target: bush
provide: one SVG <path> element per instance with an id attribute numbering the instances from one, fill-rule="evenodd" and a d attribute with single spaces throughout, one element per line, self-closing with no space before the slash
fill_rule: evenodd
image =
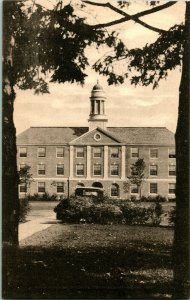
<path id="1" fill-rule="evenodd" d="M 117 205 L 107 204 L 104 204 L 94 207 L 93 212 L 92 210 L 93 220 L 95 223 L 104 224 L 118 224 L 123 222 L 124 218 L 123 214 L 121 210 Z"/>
<path id="2" fill-rule="evenodd" d="M 30 194 L 25 197 L 29 200 L 27 201 L 57 201 L 57 195 L 55 194 L 50 195 L 50 194 L 45 192 L 44 194 L 40 194 L 36 193 L 32 195 L 30 195 Z"/>
<path id="3" fill-rule="evenodd" d="M 158 226 L 159 225 L 160 225 L 161 220 L 161 216 L 163 213 L 163 209 L 161 204 L 157 202 L 158 203 L 153 204 L 152 207 L 152 225 Z"/>
<path id="4" fill-rule="evenodd" d="M 119 199 L 107 199 L 102 203 L 97 203 L 97 199 L 93 197 L 77 197 L 73 196 L 69 199 L 66 199 L 60 202 L 60 204 L 56 207 L 61 207 L 61 211 L 62 217 L 64 222 L 73 223 L 77 223 L 84 222 L 88 223 L 107 224 L 121 224 L 125 223 L 131 225 L 150 225 L 157 226 L 160 224 L 162 211 L 162 207 L 160 203 L 155 203 L 146 207 L 141 203 L 135 203 L 130 201 Z M 58 212 L 57 208 L 53 211 Z"/>
<path id="5" fill-rule="evenodd" d="M 126 221 L 126 224 L 133 225 L 141 225 L 150 223 L 150 221 L 152 214 L 152 209 L 144 207 L 142 204 L 128 203 L 126 203 L 121 209 L 123 213 L 123 215 Z"/>
<path id="6" fill-rule="evenodd" d="M 174 226 L 176 218 L 176 207 L 174 207 L 169 213 L 169 224 L 172 226 Z"/>
<path id="7" fill-rule="evenodd" d="M 157 197 L 149 196 L 145 197 L 147 196 L 142 196 L 140 200 L 142 201 L 140 202 L 166 202 L 167 200 L 167 198 L 159 195 L 155 196 Z"/>
<path id="8" fill-rule="evenodd" d="M 30 207 L 29 202 L 27 198 L 22 198 L 24 199 L 19 199 L 20 203 L 19 218 L 19 222 L 24 222 L 26 221 L 26 217 L 29 212 L 31 208 Z"/>

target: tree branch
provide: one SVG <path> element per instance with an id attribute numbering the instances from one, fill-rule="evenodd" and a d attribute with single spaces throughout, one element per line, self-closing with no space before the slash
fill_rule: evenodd
<path id="1" fill-rule="evenodd" d="M 111 22 L 94 25 L 91 25 L 92 27 L 97 28 L 107 27 L 122 23 L 127 21 L 132 20 L 137 23 L 138 23 L 146 28 L 154 31 L 160 33 L 167 32 L 164 30 L 160 29 L 148 24 L 143 21 L 139 20 L 139 18 L 146 15 L 151 14 L 169 7 L 175 4 L 177 2 L 169 2 L 159 6 L 149 9 L 133 15 L 130 15 L 123 11 L 115 7 L 108 2 L 106 3 L 99 3 L 86 0 L 84 0 L 85 3 L 91 5 L 105 7 L 109 8 L 119 14 L 124 16 L 124 17 L 117 20 L 111 21 Z"/>

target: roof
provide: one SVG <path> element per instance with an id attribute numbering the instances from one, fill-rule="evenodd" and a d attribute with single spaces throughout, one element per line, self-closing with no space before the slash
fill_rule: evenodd
<path id="1" fill-rule="evenodd" d="M 175 145 L 174 134 L 169 130 L 165 127 L 108 127 L 106 131 L 118 139 L 121 143 L 125 144 L 134 145 L 141 145 L 145 144 L 152 145 L 158 145 L 173 146 Z M 50 145 L 67 144 L 75 139 L 80 136 L 88 132 L 88 127 L 31 127 L 22 133 L 17 136 L 17 145 Z"/>
<path id="2" fill-rule="evenodd" d="M 102 86 L 100 85 L 98 81 L 97 80 L 97 84 L 95 84 L 92 90 L 103 90 Z"/>
<path id="3" fill-rule="evenodd" d="M 121 140 L 121 142 L 129 144 L 154 144 L 158 145 L 160 144 L 169 145 L 167 144 L 175 145 L 174 133 L 169 130 L 165 127 L 109 127 L 109 131 L 112 132 Z"/>

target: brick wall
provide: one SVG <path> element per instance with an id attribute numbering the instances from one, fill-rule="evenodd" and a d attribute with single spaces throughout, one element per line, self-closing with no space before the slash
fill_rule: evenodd
<path id="1" fill-rule="evenodd" d="M 68 195 L 68 188 L 67 179 L 69 176 L 69 147 L 65 145 L 46 146 L 46 157 L 38 157 L 38 146 L 23 146 L 21 147 L 27 147 L 27 157 L 19 157 L 19 150 L 17 156 L 18 166 L 23 163 L 25 163 L 31 166 L 31 172 L 35 181 L 31 185 L 30 190 L 30 194 L 37 193 L 37 188 L 38 182 L 46 182 L 46 191 L 51 194 L 56 193 L 56 187 L 52 185 L 52 181 L 65 183 L 65 190 L 64 194 Z M 123 180 L 121 180 L 121 146 L 119 153 L 119 158 L 110 158 L 110 147 L 108 147 L 108 180 L 103 180 L 103 172 L 101 176 L 93 176 L 93 165 L 99 162 L 102 166 L 102 171 L 104 171 L 104 150 L 102 146 L 102 156 L 99 158 L 93 158 L 93 148 L 91 148 L 91 180 L 86 179 L 87 158 L 86 147 L 84 147 L 84 157 L 78 158 L 76 156 L 76 149 L 74 145 L 73 158 L 73 174 L 75 178 L 70 183 L 70 193 L 74 192 L 77 183 L 81 181 L 87 186 L 92 186 L 93 182 L 98 181 L 102 183 L 106 193 L 110 194 L 111 183 L 118 183 L 120 190 L 120 197 L 125 198 L 129 197 L 129 193 L 125 193 L 123 189 Z M 173 163 L 175 166 L 175 159 L 171 158 L 168 158 L 168 147 L 159 147 L 151 146 L 158 149 L 158 158 L 150 158 L 150 147 L 146 146 L 134 146 L 139 148 L 139 158 L 144 158 L 146 165 L 145 176 L 147 181 L 143 185 L 142 192 L 145 196 L 149 196 L 149 186 L 150 182 L 157 182 L 158 186 L 158 194 L 168 197 L 168 183 L 175 182 L 175 176 L 169 176 L 168 170 L 169 164 Z M 126 165 L 125 163 L 126 179 L 130 172 L 130 167 L 138 158 L 131 158 L 131 147 L 126 146 Z M 110 166 L 114 163 L 119 164 L 119 176 L 110 176 Z M 158 176 L 149 176 L 149 164 L 154 164 L 158 166 Z M 76 176 L 76 164 L 80 164 L 84 164 L 84 176 Z M 65 149 L 63 158 L 56 158 L 56 147 L 64 147 Z M 56 164 L 64 164 L 64 175 L 56 175 Z M 38 164 L 45 164 L 46 168 L 45 176 L 43 175 L 38 175 Z"/>

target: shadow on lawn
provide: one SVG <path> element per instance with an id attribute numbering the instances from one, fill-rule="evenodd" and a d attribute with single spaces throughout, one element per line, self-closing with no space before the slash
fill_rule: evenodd
<path id="1" fill-rule="evenodd" d="M 128 299 L 168 298 L 171 294 L 172 290 L 171 249 L 168 245 L 163 244 L 149 244 L 133 242 L 125 247 L 103 247 L 79 249 L 62 249 L 60 250 L 56 248 L 46 249 L 35 247 L 27 247 L 18 249 L 16 257 L 8 262 L 6 260 L 6 267 L 9 266 L 12 271 L 3 283 L 3 297 L 11 299 L 15 298 L 38 299 L 121 299 L 123 298 Z"/>

